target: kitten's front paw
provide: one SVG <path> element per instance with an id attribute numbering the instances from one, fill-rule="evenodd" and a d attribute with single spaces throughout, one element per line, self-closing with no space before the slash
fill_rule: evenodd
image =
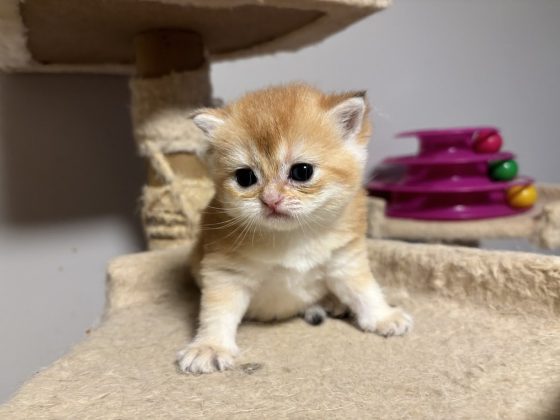
<path id="1" fill-rule="evenodd" d="M 367 331 L 375 332 L 377 334 L 386 337 L 404 335 L 412 329 L 413 323 L 412 317 L 410 315 L 400 308 L 396 307 L 397 308 L 391 308 L 379 317 L 376 322 L 371 322 L 365 321 L 359 322 L 361 328 Z"/>
<path id="2" fill-rule="evenodd" d="M 384 337 L 405 335 L 405 334 L 412 329 L 413 323 L 412 317 L 410 315 L 400 308 L 391 308 L 391 311 L 385 316 L 378 321 L 374 332 Z"/>
<path id="3" fill-rule="evenodd" d="M 233 368 L 234 362 L 234 358 L 236 351 L 223 347 L 211 344 L 197 343 L 193 343 L 177 353 L 177 363 L 182 372 L 188 372 L 197 374 L 204 373 L 210 373 L 218 371 L 222 371 Z"/>

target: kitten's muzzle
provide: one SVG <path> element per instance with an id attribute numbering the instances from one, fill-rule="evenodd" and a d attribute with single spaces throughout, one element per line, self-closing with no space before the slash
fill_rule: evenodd
<path id="1" fill-rule="evenodd" d="M 261 202 L 265 205 L 265 207 L 271 210 L 276 213 L 280 213 L 279 208 L 280 205 L 284 199 L 284 197 L 277 194 L 265 194 L 260 198 Z"/>
<path id="2" fill-rule="evenodd" d="M 265 217 L 270 218 L 285 218 L 290 216 L 279 208 L 280 203 L 270 204 L 264 203 L 263 201 L 264 209 L 264 213 Z"/>

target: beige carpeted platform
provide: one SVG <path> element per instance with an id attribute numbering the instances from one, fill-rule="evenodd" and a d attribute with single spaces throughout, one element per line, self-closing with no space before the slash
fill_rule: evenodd
<path id="1" fill-rule="evenodd" d="M 550 249 L 560 248 L 560 186 L 553 184 L 537 184 L 539 198 L 537 205 L 529 211 L 520 215 L 490 219 L 455 221 L 436 221 L 393 218 L 385 216 L 386 201 L 377 197 L 370 197 L 368 204 L 369 208 L 368 217 L 368 236 L 374 238 L 387 238 L 405 240 L 444 242 L 449 241 L 479 241 L 485 239 L 528 239 L 541 248 Z"/>
<path id="2" fill-rule="evenodd" d="M 121 257 L 111 265 L 107 311 L 104 322 L 68 355 L 29 381 L 12 401 L 0 408 L 0 419 L 15 419 L 262 418 L 494 419 L 552 419 L 560 414 L 560 324 L 558 319 L 560 272 L 560 258 L 533 256 L 533 268 L 539 272 L 534 283 L 526 278 L 523 293 L 507 293 L 508 286 L 488 287 L 488 272 L 500 278 L 497 268 L 504 262 L 491 251 L 492 262 L 487 269 L 471 270 L 472 276 L 464 274 L 486 255 L 483 251 L 451 247 L 416 245 L 385 241 L 371 241 L 370 248 L 374 270 L 385 275 L 384 284 L 412 284 L 414 289 L 388 288 L 391 301 L 406 306 L 415 317 L 416 328 L 408 337 L 387 339 L 360 332 L 344 320 L 328 320 L 323 326 L 311 327 L 299 319 L 279 324 L 244 324 L 240 329 L 238 342 L 243 351 L 236 370 L 220 374 L 193 376 L 178 373 L 173 362 L 175 353 L 192 334 L 197 311 L 197 291 L 185 281 L 184 249 L 166 250 Z M 447 283 L 431 282 L 428 266 L 436 254 L 446 258 Z M 525 254 L 501 253 L 508 271 L 526 263 Z M 464 291 L 459 302 L 443 296 L 459 288 Z M 407 270 L 417 266 L 418 283 L 414 284 Z M 468 301 L 471 291 L 477 304 Z M 503 304 L 482 306 L 485 301 Z M 394 267 L 402 259 L 402 269 Z"/>
<path id="3" fill-rule="evenodd" d="M 360 20 L 389 6 L 392 0 L 126 0 L 0 0 L 0 71 L 79 72 L 106 73 L 131 73 L 135 59 L 133 40 L 135 36 L 146 31 L 165 28 L 198 32 L 204 40 L 205 47 L 211 60 L 225 60 L 284 51 L 292 51 L 318 42 Z"/>

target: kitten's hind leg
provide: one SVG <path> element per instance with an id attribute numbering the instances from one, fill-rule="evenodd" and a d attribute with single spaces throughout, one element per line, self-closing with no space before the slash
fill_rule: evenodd
<path id="1" fill-rule="evenodd" d="M 310 325 L 317 326 L 321 324 L 326 320 L 327 314 L 324 308 L 319 304 L 315 304 L 308 308 L 304 311 L 303 316 L 304 320 Z"/>
<path id="2" fill-rule="evenodd" d="M 327 317 L 342 319 L 350 316 L 350 311 L 348 307 L 340 301 L 337 297 L 332 294 L 329 294 L 317 304 L 313 305 L 305 310 L 303 314 L 303 317 L 308 324 L 316 326 L 321 324 L 325 321 Z"/>
<path id="3" fill-rule="evenodd" d="M 321 300 L 320 305 L 327 313 L 329 317 L 341 319 L 348 318 L 351 314 L 349 307 L 343 303 L 333 294 L 329 293 L 326 297 Z"/>

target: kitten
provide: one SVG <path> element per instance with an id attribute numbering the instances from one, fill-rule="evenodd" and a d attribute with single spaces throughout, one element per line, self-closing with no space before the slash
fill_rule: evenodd
<path id="1" fill-rule="evenodd" d="M 306 85 L 288 85 L 255 92 L 222 109 L 203 109 L 194 115 L 193 121 L 207 136 L 210 146 L 207 156 L 209 168 L 216 185 L 216 195 L 203 216 L 201 236 L 192 256 L 191 267 L 201 291 L 201 306 L 199 326 L 195 339 L 177 355 L 181 371 L 196 373 L 213 372 L 231 368 L 238 350 L 235 339 L 238 325 L 243 318 L 266 321 L 286 319 L 307 312 L 310 322 L 317 322 L 327 310 L 341 314 L 348 307 L 362 330 L 388 336 L 404 334 L 412 327 L 412 318 L 402 310 L 388 305 L 369 268 L 365 235 L 366 227 L 366 198 L 361 183 L 366 157 L 366 147 L 370 132 L 364 92 L 328 95 Z"/>

